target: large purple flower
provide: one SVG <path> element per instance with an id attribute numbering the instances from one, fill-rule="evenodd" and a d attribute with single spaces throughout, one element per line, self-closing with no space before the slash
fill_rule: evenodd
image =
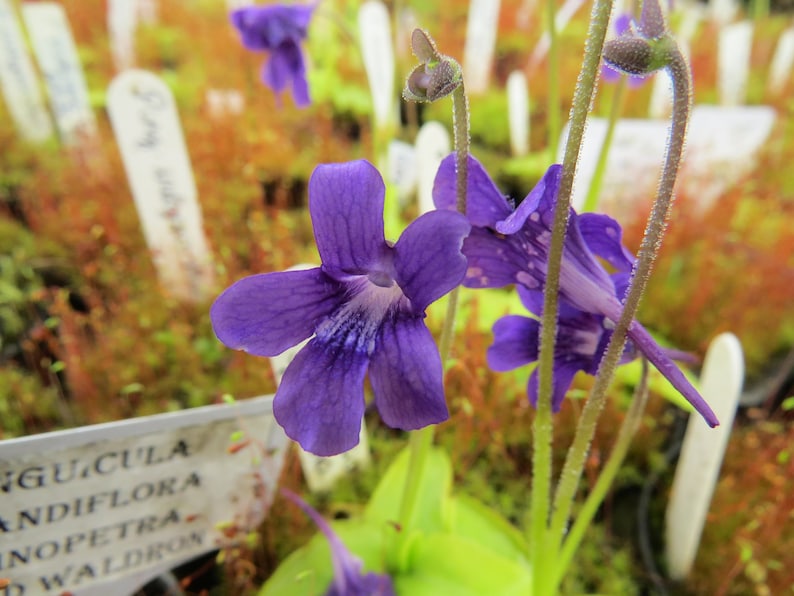
<path id="1" fill-rule="evenodd" d="M 463 246 L 463 251 L 469 261 L 464 286 L 476 288 L 492 288 L 515 284 L 532 291 L 542 291 L 545 282 L 555 206 L 562 167 L 553 164 L 538 184 L 516 209 L 502 195 L 479 162 L 470 156 L 469 167 L 467 215 L 473 227 Z M 572 209 L 564 244 L 560 283 L 560 299 L 579 311 L 605 317 L 612 324 L 619 319 L 622 309 L 621 302 L 634 259 L 622 244 L 622 230 L 616 221 L 604 215 L 590 214 L 577 215 Z M 715 414 L 670 358 L 638 322 L 632 321 L 628 333 L 630 340 L 713 427 L 719 424 Z M 447 156 L 440 166 L 434 186 L 434 200 L 439 209 L 453 209 L 455 204 L 455 179 L 454 156 Z M 602 259 L 616 269 L 617 274 L 610 276 L 596 258 Z"/>
<path id="2" fill-rule="evenodd" d="M 231 21 L 241 34 L 243 44 L 248 50 L 269 52 L 269 56 L 264 64 L 261 75 L 262 81 L 279 95 L 291 81 L 295 104 L 299 107 L 305 107 L 311 103 L 306 76 L 305 62 L 301 43 L 306 39 L 308 25 L 316 5 L 291 5 L 275 4 L 266 6 L 253 6 L 241 8 L 234 11 L 230 14 Z"/>
<path id="3" fill-rule="evenodd" d="M 385 190 L 380 174 L 368 161 L 318 165 L 309 182 L 309 207 L 322 266 L 314 269 L 254 275 L 236 282 L 218 297 L 210 312 L 215 335 L 227 346 L 270 358 L 314 335 L 287 368 L 275 397 L 274 413 L 286 434 L 317 455 L 334 455 L 357 445 L 364 406 L 363 382 L 367 369 L 380 415 L 388 426 L 410 430 L 445 421 L 448 415 L 443 393 L 441 360 L 433 339 L 424 322 L 426 307 L 462 282 L 467 262 L 460 249 L 470 227 L 464 216 L 450 211 L 433 211 L 411 222 L 396 244 L 386 243 L 382 218 Z"/>
<path id="4" fill-rule="evenodd" d="M 312 519 L 326 539 L 329 544 L 334 572 L 334 578 L 324 596 L 396 596 L 391 578 L 386 574 L 362 573 L 363 562 L 348 550 L 344 543 L 320 514 L 296 494 L 286 489 L 281 489 L 282 494 L 296 504 Z"/>

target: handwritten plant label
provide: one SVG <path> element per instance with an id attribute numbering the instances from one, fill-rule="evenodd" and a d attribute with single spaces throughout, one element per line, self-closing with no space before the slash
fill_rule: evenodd
<path id="1" fill-rule="evenodd" d="M 219 405 L 21 438 L 0 443 L 0 576 L 11 581 L 3 596 L 59 595 L 106 584 L 97 594 L 118 594 L 118 581 L 142 584 L 162 572 L 206 552 L 238 541 L 263 519 L 273 495 L 284 456 L 286 438 L 272 417 L 272 397 L 266 396 L 230 405 Z M 243 429 L 248 445 L 240 449 L 231 449 L 233 434 Z"/>
<path id="2" fill-rule="evenodd" d="M 500 0 L 471 0 L 469 10 L 464 55 L 463 69 L 466 83 L 466 87 L 470 94 L 481 94 L 487 90 L 493 61 L 498 23 L 500 4 Z"/>
<path id="3" fill-rule="evenodd" d="M 711 19 L 721 26 L 723 26 L 732 21 L 739 10 L 739 2 L 736 0 L 709 0 L 709 11 Z"/>
<path id="4" fill-rule="evenodd" d="M 56 126 L 62 141 L 67 145 L 77 145 L 82 138 L 96 135 L 96 121 L 89 103 L 87 87 L 70 28 L 63 8 L 58 4 L 50 2 L 38 2 L 22 4 L 22 12 L 36 58 L 44 78 L 50 102 L 55 118 Z"/>
<path id="5" fill-rule="evenodd" d="M 509 75 L 506 84 L 508 104 L 508 114 L 511 152 L 513 156 L 525 156 L 529 150 L 529 100 L 527 79 L 522 71 L 516 70 Z"/>
<path id="6" fill-rule="evenodd" d="M 733 334 L 725 333 L 715 338 L 709 347 L 701 376 L 701 394 L 713 409 L 721 424 L 712 430 L 696 413 L 690 416 L 674 478 L 671 495 L 666 514 L 666 549 L 669 575 L 679 581 L 687 576 L 694 562 L 707 514 L 729 439 L 743 384 L 744 368 L 742 349 L 738 339 Z"/>
<path id="7" fill-rule="evenodd" d="M 727 26 L 720 31 L 718 45 L 718 85 L 720 104 L 726 106 L 737 106 L 745 103 L 752 45 L 754 24 L 750 21 L 745 21 Z"/>
<path id="8" fill-rule="evenodd" d="M 432 193 L 436 175 L 441 162 L 451 151 L 451 142 L 449 133 L 443 125 L 434 121 L 427 121 L 420 129 L 416 138 L 416 160 L 418 168 L 418 205 L 420 214 L 426 213 L 435 209 Z"/>
<path id="9" fill-rule="evenodd" d="M 696 203 L 697 208 L 701 213 L 710 208 L 716 199 L 755 167 L 761 149 L 771 133 L 776 117 L 774 110 L 766 106 L 722 107 L 700 105 L 693 109 L 689 127 L 685 157 L 676 187 L 677 193 Z M 656 120 L 625 119 L 616 124 L 613 142 L 607 162 L 602 193 L 599 202 L 599 210 L 616 217 L 630 213 L 639 206 L 649 205 L 655 195 L 668 137 L 669 122 Z M 598 155 L 606 130 L 605 119 L 591 118 L 588 122 L 580 162 L 577 169 L 573 195 L 573 206 L 578 209 L 582 206 L 597 163 Z"/>
<path id="10" fill-rule="evenodd" d="M 772 60 L 770 67 L 768 81 L 768 88 L 771 93 L 776 94 L 780 94 L 784 89 L 794 69 L 794 28 L 789 28 L 782 33 L 778 41 Z"/>
<path id="11" fill-rule="evenodd" d="M 394 93 L 395 63 L 389 15 L 385 5 L 378 0 L 367 0 L 361 6 L 358 13 L 358 20 L 361 49 L 372 96 L 375 122 L 379 128 L 390 128 L 394 123 L 396 116 Z"/>
<path id="12" fill-rule="evenodd" d="M 321 457 L 305 451 L 297 444 L 299 458 L 306 483 L 311 492 L 327 492 L 343 477 L 357 470 L 365 469 L 371 464 L 370 452 L 364 420 L 362 420 L 358 444 L 348 451 L 335 456 Z M 277 385 L 279 385 L 288 366 L 297 354 L 309 340 L 289 349 L 274 357 L 270 358 L 271 365 Z M 304 264 L 298 264 L 288 270 L 304 270 L 316 267 L 316 265 Z"/>
<path id="13" fill-rule="evenodd" d="M 27 51 L 17 17 L 9 0 L 0 0 L 0 87 L 10 114 L 19 132 L 25 139 L 36 142 L 45 140 L 53 134 L 52 124 L 40 90 L 32 62 Z"/>
<path id="14" fill-rule="evenodd" d="M 135 32 L 140 9 L 139 0 L 108 0 L 107 9 L 107 21 L 114 64 L 117 71 L 122 71 L 133 67 L 135 62 Z"/>
<path id="15" fill-rule="evenodd" d="M 129 70 L 115 77 L 108 90 L 108 111 L 147 243 L 152 251 L 155 265 L 163 286 L 179 298 L 195 301 L 207 296 L 213 287 L 213 273 L 209 251 L 203 230 L 195 183 L 174 99 L 168 87 L 156 75 L 140 70 Z"/>

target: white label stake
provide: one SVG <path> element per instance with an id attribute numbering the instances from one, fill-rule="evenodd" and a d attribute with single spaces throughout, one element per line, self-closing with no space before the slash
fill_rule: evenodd
<path id="1" fill-rule="evenodd" d="M 730 435 L 743 383 L 744 367 L 741 345 L 735 335 L 725 333 L 715 338 L 708 349 L 701 376 L 701 394 L 713 409 L 721 424 L 713 429 L 708 427 L 698 414 L 692 413 L 690 417 L 674 479 L 671 496 L 666 515 L 666 552 L 670 576 L 677 580 L 685 578 L 693 565 L 711 500 Z"/>
<path id="2" fill-rule="evenodd" d="M 529 151 L 529 131 L 530 133 L 528 83 L 526 77 L 522 71 L 518 70 L 512 72 L 508 77 L 506 86 L 508 102 L 508 113 L 511 151 L 514 156 L 525 156 Z"/>
<path id="3" fill-rule="evenodd" d="M 774 94 L 778 94 L 782 92 L 785 87 L 794 68 L 794 28 L 789 28 L 781 34 L 770 66 L 768 81 L 768 87 L 770 92 Z"/>
<path id="4" fill-rule="evenodd" d="M 22 7 L 23 17 L 28 30 L 35 55 L 43 75 L 59 133 L 65 145 L 77 145 L 81 138 L 93 136 L 96 132 L 96 122 L 88 100 L 88 92 L 82 68 L 64 10 L 59 4 L 48 2 L 24 3 Z"/>
<path id="5" fill-rule="evenodd" d="M 434 121 L 428 121 L 420 129 L 416 138 L 416 161 L 418 169 L 418 205 L 420 214 L 426 213 L 435 209 L 432 193 L 436 175 L 441 162 L 451 152 L 451 142 L 449 133 L 443 125 Z"/>
<path id="6" fill-rule="evenodd" d="M 24 40 L 16 15 L 9 0 L 0 0 L 0 86 L 8 109 L 21 135 L 26 139 L 32 141 L 43 141 L 50 137 L 53 132 L 51 121 L 38 86 L 38 82 L 31 60 L 25 47 Z"/>
<path id="7" fill-rule="evenodd" d="M 122 71 L 133 67 L 135 62 L 135 32 L 140 9 L 139 0 L 108 0 L 107 11 L 107 20 L 114 63 L 117 71 Z"/>
<path id="8" fill-rule="evenodd" d="M 464 60 L 463 69 L 466 82 L 466 87 L 470 94 L 481 94 L 487 90 L 493 61 L 500 5 L 500 0 L 471 0 L 470 4 L 464 52 Z"/>
<path id="9" fill-rule="evenodd" d="M 108 92 L 108 111 L 148 246 L 152 250 L 157 271 L 164 287 L 182 299 L 196 301 L 206 297 L 213 287 L 213 273 L 210 255 L 203 229 L 196 188 L 174 99 L 169 89 L 157 76 L 142 70 L 129 70 L 117 76 L 110 85 Z"/>
<path id="10" fill-rule="evenodd" d="M 394 82 L 395 62 L 388 10 L 380 0 L 367 0 L 361 5 L 358 15 L 359 32 L 364 63 L 370 87 L 376 124 L 380 128 L 391 128 L 396 118 L 394 95 Z"/>
<path id="11" fill-rule="evenodd" d="M 723 28 L 720 32 L 718 46 L 718 86 L 721 106 L 737 106 L 745 103 L 754 25 L 751 21 L 744 21 Z"/>

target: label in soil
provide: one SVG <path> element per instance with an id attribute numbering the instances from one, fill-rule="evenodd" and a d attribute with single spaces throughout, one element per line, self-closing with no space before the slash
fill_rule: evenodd
<path id="1" fill-rule="evenodd" d="M 107 22 L 114 64 L 117 71 L 122 71 L 134 66 L 135 60 L 135 33 L 139 12 L 139 5 L 138 0 L 108 0 L 107 11 Z"/>
<path id="2" fill-rule="evenodd" d="M 465 43 L 463 68 L 465 79 L 466 89 L 471 94 L 478 94 L 485 93 L 488 87 L 493 60 L 500 7 L 500 0 L 471 0 L 470 4 Z"/>
<path id="3" fill-rule="evenodd" d="M 754 26 L 751 21 L 743 21 L 738 23 L 726 26 L 720 31 L 718 46 L 718 85 L 720 104 L 726 106 L 744 105 L 746 97 Z"/>
<path id="4" fill-rule="evenodd" d="M 113 582 L 114 590 L 126 582 L 130 590 L 165 571 L 199 555 L 239 541 L 263 519 L 273 497 L 287 439 L 272 417 L 272 397 L 266 396 L 230 405 L 218 405 L 0 442 L 0 577 L 11 581 L 3 595 L 8 596 L 95 592 L 104 582 Z M 238 449 L 234 449 L 233 434 L 243 430 Z"/>
<path id="5" fill-rule="evenodd" d="M 389 14 L 383 3 L 378 0 L 366 0 L 359 9 L 358 18 L 362 54 L 372 96 L 374 116 L 377 125 L 383 127 L 391 127 L 396 117 L 394 106 L 394 78 L 395 64 Z"/>
<path id="6" fill-rule="evenodd" d="M 83 137 L 93 136 L 96 132 L 96 122 L 89 103 L 88 92 L 82 68 L 76 50 L 65 12 L 59 4 L 47 2 L 23 3 L 22 12 L 36 59 L 43 74 L 50 102 L 61 139 L 67 145 L 77 145 Z"/>
<path id="7" fill-rule="evenodd" d="M 437 171 L 441 162 L 451 151 L 451 142 L 449 132 L 441 123 L 434 121 L 427 121 L 420 129 L 416 138 L 416 160 L 418 171 L 418 202 L 420 214 L 435 210 L 432 194 L 433 187 Z"/>
<path id="8" fill-rule="evenodd" d="M 525 74 L 519 70 L 515 70 L 508 77 L 506 86 L 507 92 L 511 153 L 515 156 L 525 156 L 529 150 L 529 106 L 528 83 Z"/>
<path id="9" fill-rule="evenodd" d="M 771 92 L 777 94 L 781 93 L 784 89 L 794 69 L 794 26 L 783 32 L 779 38 L 769 71 L 768 87 Z"/>
<path id="10" fill-rule="evenodd" d="M 53 134 L 52 124 L 39 88 L 32 62 L 28 54 L 18 20 L 10 0 L 0 0 L 0 86 L 7 108 L 21 135 L 26 139 L 32 141 L 44 141 Z"/>
<path id="11" fill-rule="evenodd" d="M 156 75 L 140 70 L 129 70 L 117 76 L 110 85 L 108 92 L 108 111 L 147 243 L 153 254 L 153 259 L 163 286 L 177 297 L 187 300 L 200 300 L 208 295 L 214 285 L 210 254 L 204 234 L 196 187 L 174 99 L 168 87 Z"/>

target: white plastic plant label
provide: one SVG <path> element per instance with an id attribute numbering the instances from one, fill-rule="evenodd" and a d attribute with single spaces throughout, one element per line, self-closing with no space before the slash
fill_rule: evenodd
<path id="1" fill-rule="evenodd" d="M 449 133 L 443 125 L 434 121 L 428 121 L 420 128 L 416 140 L 416 157 L 418 172 L 418 205 L 420 214 L 426 213 L 435 209 L 432 194 L 435 177 L 441 162 L 451 152 L 451 141 Z"/>
<path id="2" fill-rule="evenodd" d="M 780 94 L 784 89 L 794 70 L 794 26 L 784 31 L 779 38 L 769 71 L 768 84 L 769 91 L 774 94 Z"/>
<path id="3" fill-rule="evenodd" d="M 745 104 L 753 37 L 754 24 L 750 21 L 745 21 L 727 26 L 720 31 L 718 46 L 718 87 L 720 104 L 724 106 L 736 106 Z"/>
<path id="4" fill-rule="evenodd" d="M 734 334 L 726 333 L 715 338 L 709 347 L 703 367 L 700 385 L 702 396 L 713 409 L 721 424 L 712 430 L 697 413 L 690 416 L 674 478 L 671 495 L 666 514 L 666 550 L 669 575 L 679 581 L 687 576 L 693 565 L 722 462 L 728 443 L 743 384 L 744 374 L 744 361 L 740 343 Z"/>
<path id="5" fill-rule="evenodd" d="M 82 139 L 96 134 L 96 121 L 90 106 L 85 79 L 65 12 L 60 5 L 52 2 L 22 3 L 23 18 L 29 34 L 35 56 L 44 78 L 57 129 L 64 145 L 78 145 Z"/>
<path id="6" fill-rule="evenodd" d="M 114 64 L 117 71 L 122 71 L 133 67 L 135 63 L 135 33 L 140 12 L 139 0 L 108 0 L 107 7 L 107 22 L 111 48 Z"/>
<path id="7" fill-rule="evenodd" d="M 11 582 L 3 596 L 124 593 L 120 586 L 127 585 L 130 592 L 164 571 L 217 548 L 239 542 L 263 520 L 273 497 L 288 441 L 272 416 L 272 395 L 231 404 L 210 406 L 0 442 L 0 576 Z"/>
<path id="8" fill-rule="evenodd" d="M 6 105 L 13 120 L 22 137 L 30 141 L 39 142 L 48 139 L 53 133 L 52 123 L 43 98 L 40 92 L 37 79 L 32 62 L 25 46 L 24 38 L 17 17 L 10 0 L 0 0 L 0 86 Z"/>
<path id="9" fill-rule="evenodd" d="M 463 69 L 467 91 L 474 95 L 484 93 L 488 87 L 494 56 L 500 6 L 500 0 L 471 0 L 470 3 L 464 51 Z"/>
<path id="10" fill-rule="evenodd" d="M 529 96 L 527 79 L 523 71 L 518 70 L 512 72 L 508 77 L 506 86 L 508 103 L 508 114 L 510 137 L 511 152 L 513 156 L 525 156 L 529 151 Z"/>
<path id="11" fill-rule="evenodd" d="M 396 187 L 399 200 L 402 206 L 407 202 L 408 198 L 415 192 L 418 178 L 416 151 L 413 145 L 399 140 L 393 140 L 389 143 L 388 152 L 388 168 L 389 182 Z"/>
<path id="12" fill-rule="evenodd" d="M 359 9 L 358 20 L 361 50 L 370 87 L 376 126 L 389 129 L 394 123 L 396 118 L 394 82 L 395 62 L 389 14 L 384 4 L 378 0 L 366 0 Z"/>
<path id="13" fill-rule="evenodd" d="M 211 258 L 204 233 L 195 183 L 174 99 L 168 87 L 154 74 L 140 70 L 129 70 L 115 77 L 108 90 L 108 111 L 145 237 L 164 288 L 181 299 L 196 301 L 206 297 L 213 289 L 213 273 Z"/>

